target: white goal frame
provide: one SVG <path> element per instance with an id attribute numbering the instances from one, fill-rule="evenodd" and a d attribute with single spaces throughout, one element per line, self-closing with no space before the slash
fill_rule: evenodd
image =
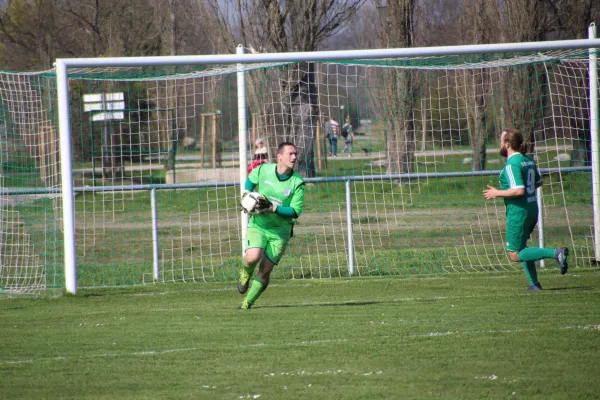
<path id="1" fill-rule="evenodd" d="M 77 271 L 74 202 L 69 94 L 69 68 L 106 67 L 125 67 L 224 64 L 238 64 L 284 62 L 326 61 L 357 59 L 371 59 L 478 54 L 488 53 L 559 50 L 564 49 L 589 49 L 590 108 L 589 113 L 591 121 L 592 170 L 594 221 L 594 245 L 595 259 L 600 262 L 600 163 L 598 149 L 598 138 L 599 134 L 597 60 L 596 52 L 600 47 L 600 39 L 595 38 L 596 27 L 592 25 L 589 30 L 589 39 L 537 42 L 479 45 L 447 46 L 417 48 L 335 51 L 246 54 L 239 48 L 236 55 L 161 56 L 157 57 L 58 58 L 55 64 L 57 84 L 61 177 L 61 185 L 63 208 L 65 290 L 72 294 L 77 294 Z M 244 72 L 238 72 L 238 115 L 240 134 L 240 183 L 245 180 L 246 139 L 245 90 Z"/>

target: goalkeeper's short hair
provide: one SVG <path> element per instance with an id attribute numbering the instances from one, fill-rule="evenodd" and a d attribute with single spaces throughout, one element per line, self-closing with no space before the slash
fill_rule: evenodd
<path id="1" fill-rule="evenodd" d="M 296 146 L 294 143 L 287 141 L 280 143 L 277 148 L 277 154 L 281 154 L 286 146 L 294 146 L 292 147 L 296 148 Z"/>

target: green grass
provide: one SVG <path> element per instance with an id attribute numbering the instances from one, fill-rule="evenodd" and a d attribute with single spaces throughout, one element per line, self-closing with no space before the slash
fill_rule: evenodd
<path id="1" fill-rule="evenodd" d="M 561 277 L 555 270 L 542 270 L 539 275 L 545 290 L 539 293 L 524 293 L 525 279 L 523 273 L 442 275 L 401 278 L 396 277 L 273 282 L 251 311 L 234 310 L 241 298 L 231 283 L 160 285 L 140 288 L 82 291 L 76 296 L 29 299 L 1 299 L 2 338 L 0 342 L 0 399 L 188 399 L 192 398 L 221 399 L 259 398 L 264 399 L 393 399 L 414 398 L 479 399 L 484 398 L 593 399 L 600 393 L 600 314 L 600 271 L 584 269 Z"/>

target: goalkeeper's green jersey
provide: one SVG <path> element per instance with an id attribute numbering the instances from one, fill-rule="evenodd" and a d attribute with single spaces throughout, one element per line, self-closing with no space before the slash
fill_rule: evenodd
<path id="1" fill-rule="evenodd" d="M 512 188 L 525 188 L 525 196 L 510 198 L 503 198 L 508 209 L 510 205 L 528 209 L 533 209 L 537 208 L 537 202 L 535 190 L 540 185 L 542 180 L 537 168 L 534 160 L 520 153 L 514 153 L 508 158 L 505 166 L 500 175 L 500 189 L 504 190 Z"/>
<path id="2" fill-rule="evenodd" d="M 258 192 L 262 194 L 276 206 L 292 207 L 296 213 L 296 217 L 299 217 L 303 211 L 304 203 L 304 190 L 305 188 L 303 179 L 295 172 L 284 180 L 280 180 L 276 172 L 277 164 L 262 164 L 251 172 L 248 178 L 253 184 L 258 185 Z M 249 226 L 256 225 L 262 228 L 284 236 L 290 236 L 294 220 L 294 218 L 281 216 L 275 213 L 263 213 L 255 215 L 250 219 Z"/>

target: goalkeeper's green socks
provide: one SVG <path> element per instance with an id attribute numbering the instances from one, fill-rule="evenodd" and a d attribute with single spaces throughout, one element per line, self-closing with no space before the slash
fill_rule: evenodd
<path id="1" fill-rule="evenodd" d="M 518 253 L 519 260 L 522 262 L 531 261 L 535 261 L 543 259 L 550 258 L 555 259 L 555 249 L 541 248 L 532 247 L 530 248 L 526 248 L 522 250 Z"/>
<path id="2" fill-rule="evenodd" d="M 534 285 L 540 283 L 538 282 L 536 266 L 534 261 L 522 261 L 520 263 L 527 277 L 529 285 Z"/>
<path id="3" fill-rule="evenodd" d="M 244 261 L 243 266 L 243 268 L 250 277 L 252 276 L 255 269 L 255 266 L 251 266 L 247 265 Z"/>
<path id="4" fill-rule="evenodd" d="M 252 278 L 252 283 L 248 293 L 245 299 L 248 303 L 248 304 L 253 305 L 255 302 L 266 289 L 268 285 L 268 282 L 264 283 L 261 280 L 257 275 Z"/>

